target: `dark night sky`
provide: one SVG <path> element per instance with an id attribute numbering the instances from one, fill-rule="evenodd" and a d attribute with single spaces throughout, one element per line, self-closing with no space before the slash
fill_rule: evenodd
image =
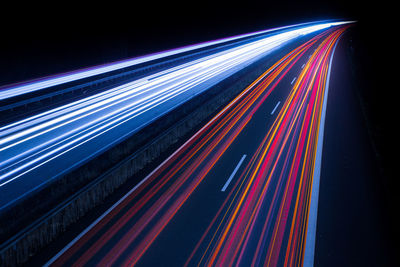
<path id="1" fill-rule="evenodd" d="M 369 9 L 360 10 L 358 6 L 347 1 L 281 1 L 215 1 L 211 2 L 199 1 L 174 2 L 164 1 L 161 5 L 156 1 L 98 1 L 91 4 L 81 2 L 57 2 L 49 6 L 45 4 L 19 5 L 3 9 L 7 16 L 1 18 L 2 31 L 0 77 L 0 85 L 2 85 L 75 69 L 85 67 L 190 44 L 238 34 L 314 20 L 337 18 L 364 19 L 368 17 Z"/>

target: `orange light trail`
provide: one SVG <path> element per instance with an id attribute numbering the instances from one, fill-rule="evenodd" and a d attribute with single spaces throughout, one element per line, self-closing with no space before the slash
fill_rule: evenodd
<path id="1" fill-rule="evenodd" d="M 294 84 L 278 115 L 247 164 L 239 173 L 225 199 L 186 261 L 186 266 L 197 265 L 218 266 L 222 265 L 277 266 L 301 266 L 303 261 L 305 239 L 318 134 L 330 56 L 334 45 L 347 27 L 337 27 L 325 31 L 291 51 L 267 70 L 233 100 L 154 171 L 128 196 L 60 256 L 52 265 L 57 266 L 68 265 L 81 266 L 92 263 L 103 266 L 116 265 L 132 266 L 137 264 L 166 227 L 177 214 L 222 157 L 252 120 L 253 116 L 261 107 L 290 70 L 310 49 L 317 47 Z"/>

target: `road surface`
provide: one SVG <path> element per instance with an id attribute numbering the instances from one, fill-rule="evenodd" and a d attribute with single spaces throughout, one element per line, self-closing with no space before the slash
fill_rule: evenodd
<path id="1" fill-rule="evenodd" d="M 337 43 L 348 26 L 342 26 L 326 30 L 291 51 L 266 71 L 142 181 L 47 262 L 50 266 L 91 265 L 185 266 L 200 265 L 254 265 L 281 266 L 285 264 L 311 266 L 314 261 L 314 252 L 323 138 L 332 60 Z"/>

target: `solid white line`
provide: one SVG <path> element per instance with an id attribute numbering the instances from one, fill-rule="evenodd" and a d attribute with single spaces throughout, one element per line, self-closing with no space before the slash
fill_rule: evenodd
<path id="1" fill-rule="evenodd" d="M 318 139 L 313 178 L 309 214 L 307 229 L 305 249 L 304 256 L 303 267 L 314 267 L 314 256 L 315 248 L 316 230 L 318 206 L 319 189 L 321 168 L 322 154 L 323 146 L 324 128 L 328 94 L 329 88 L 329 84 L 332 62 L 333 57 L 335 50 L 340 38 L 336 42 L 331 55 L 329 66 L 326 86 L 321 115 L 318 137 Z"/>
<path id="2" fill-rule="evenodd" d="M 276 105 L 273 110 L 272 109 L 271 115 L 273 115 L 280 103 L 280 101 L 278 101 Z"/>
<path id="3" fill-rule="evenodd" d="M 297 77 L 294 77 L 294 78 L 291 83 L 292 85 L 294 83 Z"/>
<path id="4" fill-rule="evenodd" d="M 230 176 L 221 190 L 223 192 L 224 192 L 230 183 L 236 173 L 240 167 L 246 157 L 246 154 L 244 154 L 234 170 Z"/>

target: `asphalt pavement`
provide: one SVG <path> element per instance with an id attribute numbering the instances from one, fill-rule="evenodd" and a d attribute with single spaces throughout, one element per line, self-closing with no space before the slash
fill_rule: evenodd
<path id="1" fill-rule="evenodd" d="M 315 201 L 311 197 L 314 174 L 314 169 L 320 123 L 323 113 L 324 96 L 334 47 L 345 28 L 324 32 L 290 52 L 262 75 L 168 158 L 150 173 L 147 177 L 53 257 L 47 264 L 56 266 L 76 264 L 89 265 L 117 265 L 135 264 L 142 266 L 176 266 L 200 264 L 264 264 L 275 266 L 286 264 L 302 264 L 304 259 L 314 257 L 305 248 L 310 202 Z"/>

